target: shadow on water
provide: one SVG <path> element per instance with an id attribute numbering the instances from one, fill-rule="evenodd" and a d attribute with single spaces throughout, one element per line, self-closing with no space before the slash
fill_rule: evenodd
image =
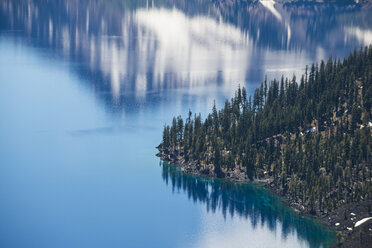
<path id="1" fill-rule="evenodd" d="M 284 239 L 291 233 L 296 232 L 299 238 L 306 241 L 310 247 L 330 247 L 336 240 L 335 233 L 316 221 L 299 215 L 285 205 L 282 199 L 274 195 L 258 183 L 238 183 L 220 179 L 200 177 L 186 174 L 179 168 L 168 164 L 164 162 L 160 162 L 162 169 L 162 178 L 165 183 L 171 187 L 173 193 L 182 191 L 194 202 L 199 202 L 204 204 L 208 212 L 212 212 L 221 211 L 225 219 L 229 214 L 233 219 L 235 215 L 250 220 L 252 227 L 256 228 L 258 224 L 267 225 L 270 231 L 275 232 L 279 225 L 282 230 L 282 234 Z"/>

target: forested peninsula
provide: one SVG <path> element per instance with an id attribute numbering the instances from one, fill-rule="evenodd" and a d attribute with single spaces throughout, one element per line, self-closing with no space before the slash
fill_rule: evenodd
<path id="1" fill-rule="evenodd" d="M 184 168 L 184 172 L 198 175 L 223 178 L 240 181 L 261 180 L 276 193 L 285 197 L 290 205 L 302 213 L 316 216 L 343 234 L 340 239 L 352 235 L 355 224 L 362 216 L 352 217 L 361 213 L 365 217 L 371 216 L 372 186 L 372 45 L 355 51 L 342 61 L 332 58 L 307 67 L 304 74 L 299 78 L 283 78 L 269 82 L 265 79 L 254 92 L 254 96 L 248 96 L 245 87 L 238 88 L 233 98 L 226 101 L 223 108 L 219 110 L 214 106 L 211 113 L 204 119 L 198 114 L 190 112 L 185 120 L 180 116 L 174 117 L 171 125 L 165 125 L 161 144 L 157 147 L 159 151 L 158 156 L 163 160 Z M 362 233 L 356 242 L 362 242 Z M 354 213 L 356 208 L 360 213 Z"/>

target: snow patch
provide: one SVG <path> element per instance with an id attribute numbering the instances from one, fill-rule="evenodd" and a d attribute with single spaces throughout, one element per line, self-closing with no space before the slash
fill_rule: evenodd
<path id="1" fill-rule="evenodd" d="M 372 217 L 369 217 L 365 218 L 356 222 L 354 227 L 356 227 L 371 219 L 372 219 Z"/>
<path id="2" fill-rule="evenodd" d="M 280 21 L 282 20 L 282 17 L 280 13 L 275 9 L 274 4 L 275 6 L 275 1 L 271 0 L 261 0 L 260 3 L 266 8 Z"/>

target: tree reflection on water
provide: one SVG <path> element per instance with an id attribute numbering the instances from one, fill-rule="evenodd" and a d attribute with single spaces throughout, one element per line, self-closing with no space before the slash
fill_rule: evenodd
<path id="1" fill-rule="evenodd" d="M 227 180 L 194 176 L 183 173 L 180 168 L 169 165 L 165 162 L 161 162 L 162 170 L 162 178 L 164 182 L 172 188 L 172 192 L 175 193 L 182 191 L 194 202 L 199 202 L 205 205 L 207 212 L 215 213 L 221 211 L 225 219 L 229 214 L 232 219 L 236 216 L 242 217 L 250 221 L 253 228 L 257 228 L 258 225 L 266 225 L 273 233 L 280 226 L 284 240 L 291 233 L 296 232 L 299 238 L 306 241 L 312 247 L 327 247 L 332 243 L 324 243 L 334 239 L 334 233 L 315 221 L 309 218 L 300 216 L 284 204 L 282 199 L 274 195 L 258 183 L 248 183 L 232 182 Z"/>

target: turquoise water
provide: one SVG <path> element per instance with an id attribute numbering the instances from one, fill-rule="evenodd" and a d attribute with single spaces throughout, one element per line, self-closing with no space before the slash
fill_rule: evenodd
<path id="1" fill-rule="evenodd" d="M 250 224 L 253 229 L 265 227 L 283 239 L 291 238 L 294 233 L 300 242 L 299 246 L 306 244 L 312 247 L 318 247 L 320 244 L 325 247 L 331 246 L 336 240 L 335 233 L 316 221 L 307 217 L 300 216 L 292 210 L 287 207 L 282 199 L 274 195 L 269 191 L 260 183 L 239 183 L 221 179 L 199 177 L 185 174 L 178 168 L 165 163 L 161 163 L 163 171 L 162 177 L 166 184 L 170 186 L 174 194 L 184 193 L 195 203 L 202 203 L 205 205 L 207 214 L 219 212 L 227 223 L 233 218 L 243 219 Z M 270 246 L 283 245 L 274 241 Z M 250 244 L 248 239 L 246 244 Z M 250 227 L 246 227 L 248 231 Z M 229 245 L 226 241 L 225 245 Z"/>
<path id="2" fill-rule="evenodd" d="M 289 209 L 277 198 L 258 185 L 233 183 L 184 175 L 160 163 L 155 148 L 160 142 L 163 125 L 175 115 L 185 115 L 189 109 L 200 111 L 204 116 L 212 108 L 214 99 L 219 107 L 230 97 L 239 85 L 245 85 L 250 93 L 266 75 L 270 78 L 301 73 L 308 63 L 333 55 L 342 58 L 355 48 L 371 43 L 372 23 L 369 6 L 353 3 L 264 4 L 234 1 L 229 4 L 205 1 L 38 1 L 2 0 L 0 6 L 0 247 L 327 247 L 334 239 L 334 234 L 314 221 L 301 217 Z"/>

